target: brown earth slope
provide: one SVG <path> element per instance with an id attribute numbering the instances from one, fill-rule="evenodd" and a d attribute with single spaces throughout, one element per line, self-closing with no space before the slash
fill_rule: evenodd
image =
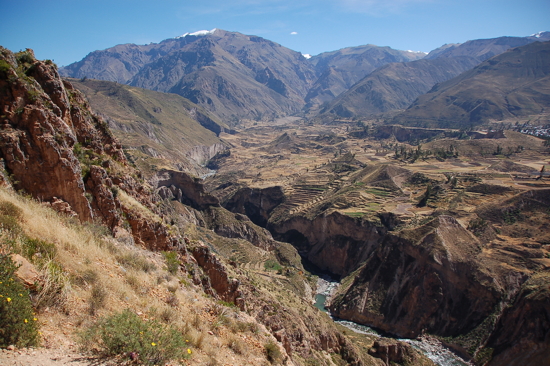
<path id="1" fill-rule="evenodd" d="M 420 97 L 404 112 L 395 118 L 394 122 L 407 125 L 427 127 L 465 128 L 481 124 L 490 120 L 516 120 L 530 116 L 540 116 L 547 120 L 547 109 L 550 104 L 549 91 L 550 77 L 550 42 L 535 42 L 525 46 L 512 49 L 485 62 L 453 79 L 437 85 L 428 93 Z"/>

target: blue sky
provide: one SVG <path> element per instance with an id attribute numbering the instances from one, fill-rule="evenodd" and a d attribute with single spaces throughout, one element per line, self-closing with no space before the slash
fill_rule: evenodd
<path id="1" fill-rule="evenodd" d="M 261 36 L 294 50 L 313 55 L 346 47 L 370 44 L 404 50 L 429 51 L 446 43 L 460 43 L 468 40 L 504 36 L 526 36 L 537 32 L 550 30 L 550 0 L 521 1 L 517 0 L 230 0 L 199 0 L 195 1 L 179 0 L 107 0 L 0 0 L 1 17 L 0 24 L 0 45 L 14 51 L 32 47 L 38 59 L 53 59 L 60 67 L 80 60 L 90 52 L 124 43 L 144 44 L 178 36 L 185 33 L 216 28 Z"/>

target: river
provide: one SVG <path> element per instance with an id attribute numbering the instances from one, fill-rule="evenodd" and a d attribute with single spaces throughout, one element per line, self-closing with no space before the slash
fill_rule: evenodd
<path id="1" fill-rule="evenodd" d="M 424 354 L 438 366 L 471 366 L 474 365 L 464 360 L 443 345 L 440 341 L 433 337 L 423 337 L 416 339 L 404 339 L 396 338 L 397 340 L 408 343 L 415 348 Z M 315 306 L 321 310 L 328 313 L 328 311 L 325 306 L 327 300 L 333 293 L 340 283 L 328 277 L 318 278 L 317 285 L 317 291 L 315 299 Z M 380 336 L 377 332 L 367 326 L 359 324 L 353 322 L 332 317 L 334 321 L 357 333 L 375 335 Z"/>
<path id="2" fill-rule="evenodd" d="M 213 170 L 209 169 L 209 172 L 204 174 L 200 176 L 200 179 L 204 180 L 205 179 L 208 177 L 215 175 L 217 172 L 217 170 Z"/>

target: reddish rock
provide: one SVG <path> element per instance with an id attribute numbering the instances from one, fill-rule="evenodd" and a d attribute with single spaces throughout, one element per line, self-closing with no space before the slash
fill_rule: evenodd
<path id="1" fill-rule="evenodd" d="M 83 221 L 90 221 L 97 218 L 104 223 L 115 233 L 121 232 L 123 221 L 121 214 L 124 209 L 113 192 L 120 188 L 156 214 L 155 198 L 151 190 L 130 175 L 139 177 L 140 173 L 128 166 L 121 145 L 112 135 L 105 121 L 92 113 L 86 100 L 70 83 L 61 79 L 54 64 L 35 60 L 31 49 L 16 55 L 0 46 L 0 57 L 9 67 L 0 72 L 0 110 L 2 117 L 0 128 L 0 159 L 4 164 L 5 169 L 13 178 L 15 189 L 22 189 L 36 198 L 49 203 L 54 209 L 69 215 L 77 215 Z M 154 221 L 126 208 L 127 217 L 135 242 L 153 250 L 166 250 L 177 247 L 178 239 L 172 236 L 161 220 Z M 113 168 L 115 164 L 122 165 L 128 171 L 127 175 L 112 176 L 101 166 Z"/>
<path id="2" fill-rule="evenodd" d="M 239 280 L 230 278 L 227 269 L 219 259 L 211 252 L 209 248 L 203 245 L 200 245 L 195 247 L 191 248 L 191 253 L 199 265 L 210 279 L 210 284 L 217 294 L 222 300 L 236 304 L 244 311 L 245 305 L 241 297 L 241 292 L 239 289 Z"/>
<path id="3" fill-rule="evenodd" d="M 18 267 L 17 271 L 15 273 L 16 277 L 22 282 L 25 287 L 30 288 L 35 288 L 36 283 L 39 279 L 39 273 L 35 266 L 31 263 L 25 258 L 18 254 L 14 254 L 10 256 L 12 260 Z"/>
<path id="4" fill-rule="evenodd" d="M 108 176 L 106 171 L 102 168 L 98 166 L 90 166 L 90 175 L 86 183 L 86 187 L 92 195 L 92 208 L 96 216 L 102 217 L 104 222 L 109 228 L 113 229 L 118 226 L 122 226 L 122 220 L 117 209 L 120 205 L 113 194 L 113 185 L 112 181 Z"/>
<path id="5" fill-rule="evenodd" d="M 172 250 L 178 247 L 178 240 L 169 233 L 165 225 L 161 222 L 156 222 L 145 217 L 134 211 L 129 211 L 125 211 L 127 221 L 130 225 L 133 237 L 136 243 L 137 244 L 143 246 L 152 251 L 161 251 Z"/>
<path id="6" fill-rule="evenodd" d="M 47 204 L 58 212 L 59 212 L 71 217 L 76 216 L 78 216 L 78 214 L 72 210 L 71 206 L 66 202 L 56 197 L 53 197 L 52 201 L 45 204 Z"/>

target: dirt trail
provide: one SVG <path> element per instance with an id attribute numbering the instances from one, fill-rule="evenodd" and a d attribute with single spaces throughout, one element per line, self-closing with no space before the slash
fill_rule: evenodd
<path id="1" fill-rule="evenodd" d="M 5 366 L 58 366 L 69 365 L 74 366 L 107 365 L 94 358 L 90 358 L 72 350 L 61 349 L 34 348 L 36 349 L 30 348 L 26 349 L 9 350 L 5 349 L 0 350 L 0 365 Z"/>

